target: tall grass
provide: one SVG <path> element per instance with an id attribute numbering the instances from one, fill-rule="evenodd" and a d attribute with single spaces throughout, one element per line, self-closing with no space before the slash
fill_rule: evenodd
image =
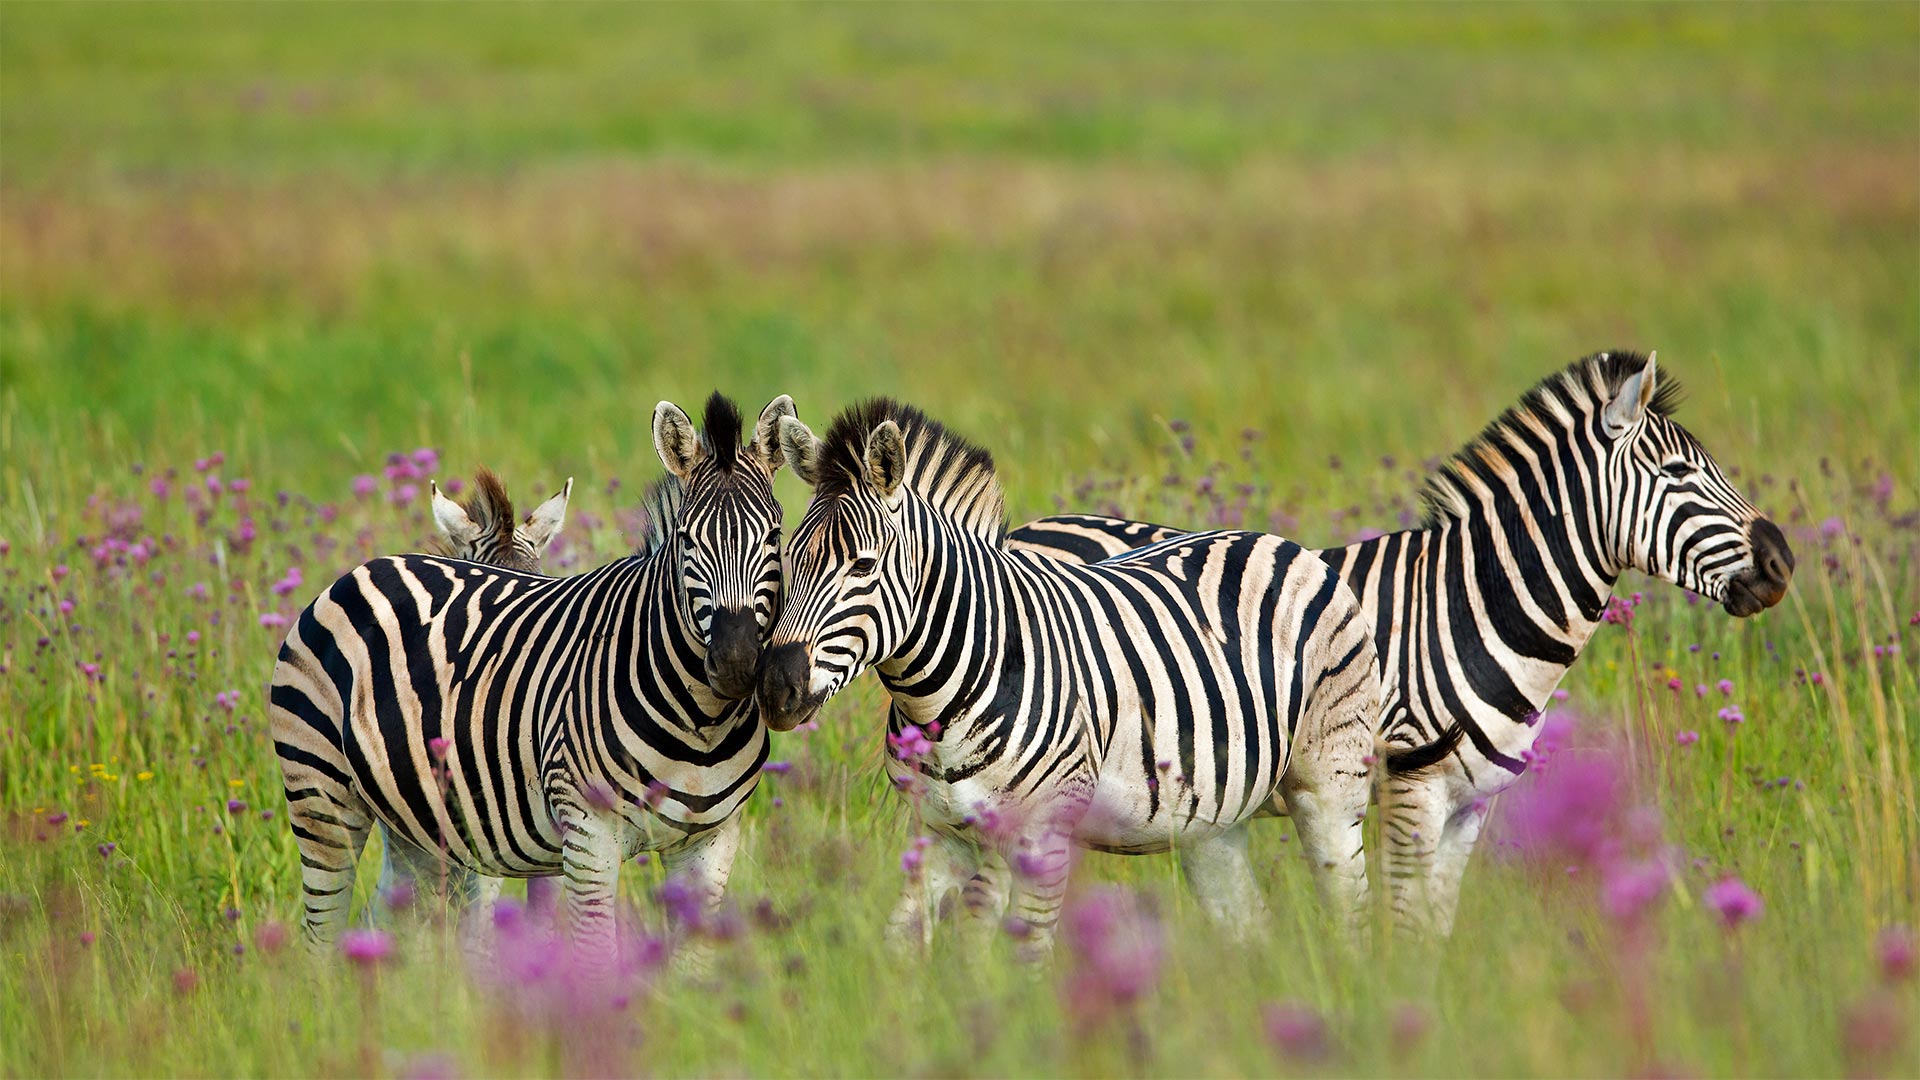
<path id="1" fill-rule="evenodd" d="M 1485 8 L 1464 21 L 1421 8 L 944 9 L 469 8 L 453 26 L 421 9 L 229 8 L 8 5 L 0 9 L 0 963 L 0 1074 L 1096 1073 L 1915 1073 L 1920 1064 L 1897 927 L 1920 923 L 1915 649 L 1920 647 L 1920 264 L 1920 21 L 1911 7 Z M 1329 940 L 1285 821 L 1256 829 L 1253 849 L 1276 915 L 1269 941 L 1244 949 L 1216 939 L 1164 858 L 1084 857 L 1075 901 L 1117 920 L 1035 979 L 991 924 L 981 948 L 949 933 L 921 963 L 889 957 L 878 940 L 915 827 L 880 775 L 882 693 L 863 683 L 773 751 L 785 763 L 753 801 L 711 980 L 652 970 L 617 1018 L 559 1019 L 551 997 L 470 974 L 452 929 L 427 910 L 402 913 L 394 958 L 312 964 L 275 940 L 299 910 L 299 877 L 260 704 L 282 620 L 354 562 L 425 543 L 426 505 L 390 452 L 436 449 L 442 479 L 487 461 L 519 492 L 580 478 L 551 567 L 576 572 L 630 548 L 636 487 L 657 474 L 646 425 L 655 400 L 792 393 L 809 422 L 868 392 L 902 394 L 995 450 L 1017 519 L 1068 508 L 1278 530 L 1312 544 L 1406 523 L 1423 473 L 1541 375 L 1589 350 L 1651 346 L 1691 390 L 1682 417 L 1789 533 L 1801 566 L 1785 605 L 1740 623 L 1657 582 L 1622 582 L 1645 599 L 1598 636 L 1550 712 L 1565 744 L 1499 807 L 1447 945 L 1349 953 Z M 1680 872 L 1638 919 L 1619 918 L 1594 867 L 1533 844 L 1516 819 L 1595 759 L 1622 770 L 1615 811 Z M 1728 929 L 1708 892 L 1731 876 L 1759 894 L 1759 917 Z M 657 931 L 659 866 L 631 867 L 622 896 Z M 1114 955 L 1150 969 L 1140 998 L 1115 991 Z M 357 906 L 386 906 L 367 853 Z"/>

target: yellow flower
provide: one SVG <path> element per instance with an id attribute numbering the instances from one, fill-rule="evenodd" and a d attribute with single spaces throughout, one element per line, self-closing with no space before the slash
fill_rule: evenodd
<path id="1" fill-rule="evenodd" d="M 77 775 L 80 771 L 80 767 L 77 765 L 70 765 L 69 768 L 70 773 Z"/>
<path id="2" fill-rule="evenodd" d="M 81 829 L 87 828 L 92 823 L 87 819 L 81 819 L 76 822 L 76 828 Z"/>
<path id="3" fill-rule="evenodd" d="M 106 767 L 104 763 L 94 763 L 89 766 L 90 770 L 97 773 L 100 772 L 104 772 Z"/>
<path id="4" fill-rule="evenodd" d="M 120 777 L 116 774 L 109 774 L 103 773 L 101 775 L 101 779 L 108 782 L 117 781 Z"/>
<path id="5" fill-rule="evenodd" d="M 136 779 L 142 781 L 152 780 L 155 774 L 150 771 L 142 771 L 136 774 Z"/>
<path id="6" fill-rule="evenodd" d="M 230 787 L 238 789 L 245 787 L 245 781 L 238 779 L 230 779 L 228 782 Z"/>

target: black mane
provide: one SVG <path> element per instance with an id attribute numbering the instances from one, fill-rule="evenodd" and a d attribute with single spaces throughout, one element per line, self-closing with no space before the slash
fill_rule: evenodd
<path id="1" fill-rule="evenodd" d="M 741 414 L 735 403 L 716 390 L 711 394 L 704 407 L 702 438 L 716 467 L 723 473 L 731 473 L 738 461 L 743 423 Z"/>
<path id="2" fill-rule="evenodd" d="M 866 445 L 872 432 L 890 419 L 898 426 L 911 453 L 923 460 L 914 472 L 923 475 L 958 466 L 961 472 L 995 471 L 992 453 L 953 432 L 915 407 L 882 396 L 848 406 L 835 419 L 819 445 L 816 490 L 824 495 L 846 493 L 863 476 Z"/>
<path id="3" fill-rule="evenodd" d="M 1509 433 L 1528 430 L 1529 420 L 1553 430 L 1566 427 L 1560 413 L 1587 414 L 1605 400 L 1610 400 L 1623 383 L 1646 368 L 1648 356 L 1637 352 L 1618 350 L 1589 355 L 1546 377 L 1530 388 L 1516 405 L 1504 411 L 1464 447 L 1452 454 L 1425 486 L 1421 494 L 1425 510 L 1421 527 L 1432 527 L 1444 519 L 1458 516 L 1460 494 L 1472 489 L 1471 477 L 1486 459 L 1482 452 L 1505 441 Z M 1661 372 L 1649 408 L 1655 416 L 1671 417 L 1684 397 L 1680 380 Z"/>

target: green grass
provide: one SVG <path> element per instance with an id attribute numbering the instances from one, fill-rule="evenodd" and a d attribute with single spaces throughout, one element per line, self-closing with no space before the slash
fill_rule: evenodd
<path id="1" fill-rule="evenodd" d="M 1478 858 L 1431 991 L 1415 956 L 1348 957 L 1330 944 L 1280 821 L 1256 834 L 1277 917 L 1269 943 L 1243 951 L 1213 939 L 1166 859 L 1087 858 L 1081 876 L 1145 889 L 1166 921 L 1170 958 L 1138 1029 L 1073 1033 L 1047 980 L 944 941 L 923 969 L 888 959 L 877 943 L 912 823 L 879 780 L 881 691 L 867 682 L 832 706 L 819 733 L 775 740 L 796 769 L 754 799 L 733 892 L 748 908 L 764 897 L 788 923 L 725 950 L 717 985 L 668 984 L 633 1008 L 632 1070 L 659 1073 L 1257 1073 L 1317 1067 L 1278 1057 L 1261 1032 L 1262 1004 L 1298 998 L 1330 1017 L 1337 1073 L 1606 1075 L 1661 1066 L 1714 1075 L 1847 1072 L 1845 1016 L 1882 997 L 1915 1027 L 1914 989 L 1875 989 L 1874 935 L 1920 919 L 1914 708 L 1920 566 L 1920 14 L 1913 6 L 1238 7 L 361 6 L 0 5 L 0 593 L 0 1075 L 404 1073 L 439 1052 L 472 1076 L 565 1070 L 568 1044 L 511 1021 L 425 930 L 371 989 L 349 972 L 230 947 L 298 909 L 297 855 L 283 819 L 258 704 L 278 635 L 256 623 L 289 565 L 305 569 L 308 593 L 366 554 L 417 547 L 429 527 L 422 508 L 353 500 L 349 482 L 397 449 L 438 446 L 452 474 L 485 460 L 525 499 L 578 476 L 566 560 L 577 568 L 618 553 L 618 514 L 657 471 L 646 428 L 656 399 L 692 406 L 715 385 L 755 406 L 784 391 L 816 425 L 861 394 L 902 394 L 996 451 L 1015 518 L 1095 506 L 1196 523 L 1214 508 L 1193 484 L 1218 459 L 1220 486 L 1254 484 L 1247 515 L 1313 543 L 1397 521 L 1427 459 L 1453 449 L 1545 372 L 1601 347 L 1654 348 L 1691 390 L 1682 418 L 1793 536 L 1802 569 L 1786 605 L 1739 624 L 1652 583 L 1632 640 L 1609 627 L 1566 684 L 1590 738 L 1633 731 L 1646 794 L 1689 861 L 1642 972 L 1575 881 L 1507 858 Z M 202 520 L 146 484 L 217 450 L 253 490 Z M 139 572 L 96 571 L 88 551 L 128 503 L 163 550 Z M 1764 917 L 1728 938 L 1697 896 L 1731 871 L 1766 897 Z M 1691 685 L 1732 678 L 1748 722 L 1728 731 L 1710 701 L 1669 695 L 1667 668 Z M 1401 1049 L 1389 1022 L 1403 999 L 1426 1002 L 1426 1038 Z M 1912 1036 L 1879 1071 L 1920 1072 Z M 643 907 L 659 871 L 644 867 L 625 886 Z M 1196 426 L 1191 458 L 1167 434 L 1173 418 Z M 247 515 L 261 536 L 244 551 L 230 537 Z M 1636 1037 L 1628 989 L 1653 1019 Z M 340 509 L 321 522 L 298 496 Z M 241 690 L 232 719 L 212 699 Z"/>

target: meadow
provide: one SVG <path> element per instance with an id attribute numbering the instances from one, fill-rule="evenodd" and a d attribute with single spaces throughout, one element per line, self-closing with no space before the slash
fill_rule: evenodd
<path id="1" fill-rule="evenodd" d="M 1093 1074 L 1920 1075 L 1914 936 L 1920 908 L 1920 8 L 1909 5 L 870 7 L 119 5 L 0 4 L 0 1075 Z M 1423 474 L 1549 371 L 1607 347 L 1652 349 L 1689 390 L 1681 418 L 1788 534 L 1800 566 L 1787 601 L 1751 621 L 1630 574 L 1631 617 L 1602 629 L 1548 712 L 1560 744 L 1497 809 L 1448 943 L 1348 951 L 1327 932 L 1282 820 L 1255 831 L 1276 923 L 1257 949 L 1220 941 L 1184 892 L 1173 859 L 1088 855 L 1077 868 L 1076 904 L 1124 915 L 1120 938 L 1084 934 L 1038 979 L 1015 962 L 1016 941 L 942 939 L 923 963 L 897 960 L 879 942 L 916 826 L 881 776 L 883 692 L 870 679 L 834 701 L 816 729 L 775 737 L 772 772 L 752 801 L 710 980 L 644 970 L 617 1012 L 585 1007 L 553 972 L 504 982 L 471 971 L 432 912 L 405 919 L 392 956 L 314 963 L 285 941 L 301 898 L 261 697 L 287 618 L 360 559 L 427 544 L 425 484 L 493 466 L 525 506 L 578 479 L 552 572 L 594 567 L 632 548 L 639 490 L 661 472 L 647 430 L 659 398 L 693 408 L 716 386 L 752 409 L 786 392 L 816 429 L 854 398 L 887 392 L 921 405 L 996 453 L 1015 523 L 1066 508 L 1277 530 L 1311 544 L 1410 522 Z M 1604 759 L 1624 778 L 1595 818 L 1635 822 L 1675 871 L 1640 919 L 1622 920 L 1587 868 L 1530 844 L 1512 820 L 1566 806 L 1554 779 Z M 632 866 L 622 887 L 639 920 L 658 925 L 658 860 Z M 1715 901 L 1728 878 L 1752 890 L 1758 910 Z M 358 904 L 377 907 L 375 851 L 368 851 Z M 791 518 L 806 491 L 782 476 Z"/>

